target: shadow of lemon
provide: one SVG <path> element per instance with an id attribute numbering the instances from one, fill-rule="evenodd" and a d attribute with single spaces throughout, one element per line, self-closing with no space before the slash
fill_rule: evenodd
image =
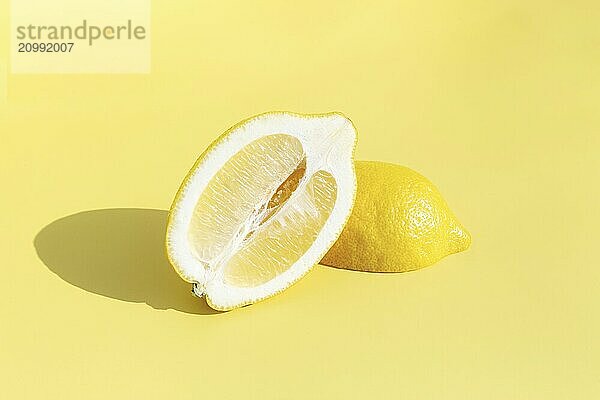
<path id="1" fill-rule="evenodd" d="M 165 231 L 168 213 L 164 210 L 127 208 L 116 208 L 81 212 L 61 218 L 44 227 L 35 237 L 34 245 L 39 257 L 48 268 L 68 283 L 93 293 L 128 302 L 145 303 L 156 309 L 172 309 L 191 314 L 214 314 L 219 313 L 210 308 L 203 299 L 198 299 L 191 294 L 191 285 L 183 281 L 176 273 L 167 260 L 164 248 Z"/>

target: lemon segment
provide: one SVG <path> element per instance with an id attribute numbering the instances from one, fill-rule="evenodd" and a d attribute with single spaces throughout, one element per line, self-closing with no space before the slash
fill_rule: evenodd
<path id="1" fill-rule="evenodd" d="M 293 172 L 303 157 L 303 149 L 299 140 L 289 135 L 276 134 L 263 137 L 247 145 L 226 162 L 211 180 L 197 202 L 188 232 L 188 238 L 195 256 L 203 263 L 210 264 L 231 245 L 236 235 L 243 235 L 244 229 L 251 229 L 251 223 L 256 223 L 256 218 L 261 210 L 256 208 L 269 200 L 268 196 Z"/>
<path id="2" fill-rule="evenodd" d="M 250 287 L 259 285 L 272 279 L 295 263 L 302 256 L 315 240 L 331 212 L 335 203 L 336 195 L 336 183 L 332 175 L 324 171 L 318 171 L 308 181 L 304 189 L 285 206 L 287 207 L 269 221 L 266 226 L 249 238 L 246 243 L 227 263 L 224 269 L 225 283 L 230 285 Z"/>

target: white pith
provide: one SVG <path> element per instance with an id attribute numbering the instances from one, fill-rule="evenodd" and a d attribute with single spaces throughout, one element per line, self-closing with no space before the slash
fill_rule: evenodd
<path id="1" fill-rule="evenodd" d="M 305 116 L 289 113 L 271 113 L 257 116 L 232 129 L 221 141 L 206 154 L 190 174 L 171 211 L 167 235 L 167 249 L 169 257 L 182 277 L 189 282 L 194 283 L 197 294 L 206 293 L 210 303 L 220 309 L 227 309 L 254 302 L 284 289 L 298 279 L 317 263 L 337 238 L 351 210 L 355 187 L 355 179 L 352 162 L 352 156 L 356 134 L 352 123 L 342 115 L 335 113 L 316 116 Z M 309 178 L 319 170 L 327 171 L 334 177 L 337 185 L 337 198 L 331 214 L 309 249 L 289 268 L 273 279 L 255 287 L 239 287 L 226 284 L 223 280 L 223 267 L 208 271 L 204 264 L 195 257 L 188 240 L 188 231 L 195 206 L 200 196 L 217 171 L 234 155 L 245 146 L 257 139 L 273 134 L 286 134 L 297 138 L 302 144 L 306 161 L 306 171 L 304 176 Z M 296 190 L 277 212 L 282 212 L 288 204 L 292 204 L 295 195 L 301 191 L 307 180 L 303 179 Z M 230 254 L 223 254 L 219 257 L 225 263 Z M 228 252 L 235 252 L 237 248 L 233 246 Z"/>

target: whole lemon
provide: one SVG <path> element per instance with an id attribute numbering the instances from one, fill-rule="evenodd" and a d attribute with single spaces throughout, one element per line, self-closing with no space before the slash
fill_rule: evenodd
<path id="1" fill-rule="evenodd" d="M 466 250 L 470 246 L 471 236 L 456 218 L 434 185 L 422 175 L 406 167 L 389 163 L 368 161 L 357 161 L 355 165 L 357 180 L 357 190 L 354 208 L 348 221 L 337 241 L 321 261 L 322 264 L 347 269 L 376 272 L 401 272 L 413 270 L 428 266 L 448 255 Z"/>

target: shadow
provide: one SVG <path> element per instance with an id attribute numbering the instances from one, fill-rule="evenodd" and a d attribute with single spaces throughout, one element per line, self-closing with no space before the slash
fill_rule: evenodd
<path id="1" fill-rule="evenodd" d="M 191 285 L 183 281 L 172 268 L 167 259 L 164 248 L 164 240 L 168 211 L 151 209 L 117 208 L 86 211 L 67 216 L 50 223 L 37 234 L 34 240 L 34 245 L 39 257 L 49 269 L 67 282 L 84 290 L 104 296 L 129 302 L 144 303 L 156 309 L 172 309 L 191 314 L 215 314 L 219 313 L 208 306 L 204 299 L 195 298 L 191 293 Z"/>

